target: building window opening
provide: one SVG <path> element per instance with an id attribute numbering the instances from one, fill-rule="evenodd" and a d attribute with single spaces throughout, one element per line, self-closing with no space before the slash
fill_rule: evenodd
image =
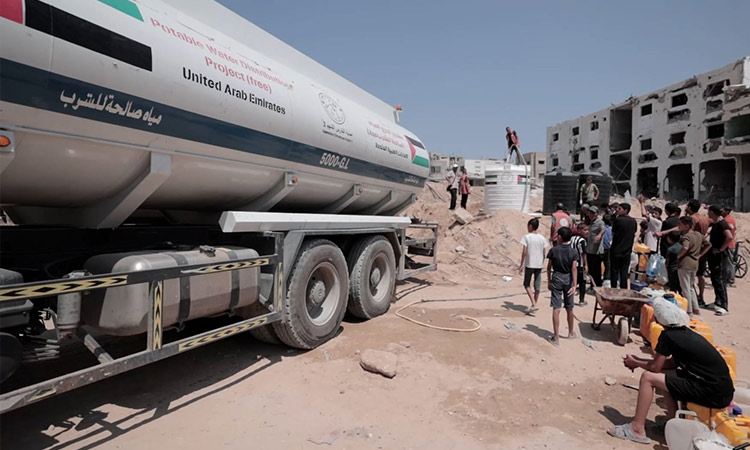
<path id="1" fill-rule="evenodd" d="M 727 79 L 718 82 L 707 85 L 707 86 L 703 94 L 704 98 L 710 97 L 714 97 L 722 94 L 724 87 L 729 85 L 730 81 Z"/>
<path id="2" fill-rule="evenodd" d="M 559 166 L 559 159 L 557 157 L 554 157 L 553 159 L 552 157 L 551 164 L 554 168 L 555 167 Z"/>
<path id="3" fill-rule="evenodd" d="M 554 133 L 552 136 L 552 138 L 553 142 L 557 142 L 559 139 L 559 133 Z"/>
<path id="4" fill-rule="evenodd" d="M 653 197 L 658 196 L 659 191 L 659 187 L 657 175 L 657 168 L 647 168 L 638 170 L 637 177 L 637 192 L 647 197 Z"/>
<path id="5" fill-rule="evenodd" d="M 673 201 L 681 201 L 693 198 L 694 194 L 692 164 L 679 164 L 670 166 L 667 170 L 667 175 L 664 187 L 664 196 L 666 200 Z"/>
<path id="6" fill-rule="evenodd" d="M 573 128 L 572 129 L 572 135 L 574 136 L 578 136 L 579 134 L 579 127 L 575 127 Z"/>
<path id="7" fill-rule="evenodd" d="M 625 108 L 621 109 L 615 109 L 611 110 L 610 115 L 611 119 L 609 128 L 610 142 L 609 146 L 611 151 L 621 151 L 630 149 L 632 144 L 633 128 L 632 123 L 633 111 L 629 108 Z"/>
<path id="8" fill-rule="evenodd" d="M 591 131 L 598 130 L 599 128 L 599 122 L 597 121 L 593 121 L 590 123 L 590 127 Z"/>
<path id="9" fill-rule="evenodd" d="M 677 132 L 679 133 L 674 133 L 670 135 L 669 142 L 670 145 L 684 144 L 685 142 L 685 138 L 686 132 Z"/>
<path id="10" fill-rule="evenodd" d="M 649 104 L 641 106 L 641 116 L 645 116 L 653 114 L 652 113 L 652 104 Z"/>
<path id="11" fill-rule="evenodd" d="M 641 151 L 650 150 L 652 149 L 652 139 L 645 139 L 640 141 L 640 147 Z"/>
<path id="12" fill-rule="evenodd" d="M 598 159 L 598 150 L 593 150 L 592 148 L 591 153 L 591 159 L 594 160 Z"/>
<path id="13" fill-rule="evenodd" d="M 580 155 L 581 154 L 577 153 L 573 155 L 573 162 L 575 163 L 579 163 L 580 161 Z"/>
<path id="14" fill-rule="evenodd" d="M 682 106 L 687 104 L 688 102 L 688 97 L 686 93 L 682 93 L 672 97 L 671 102 L 671 106 L 674 107 Z"/>
<path id="15" fill-rule="evenodd" d="M 707 134 L 707 139 L 716 139 L 720 138 L 724 136 L 724 127 L 723 123 L 714 125 L 708 126 L 706 130 Z"/>

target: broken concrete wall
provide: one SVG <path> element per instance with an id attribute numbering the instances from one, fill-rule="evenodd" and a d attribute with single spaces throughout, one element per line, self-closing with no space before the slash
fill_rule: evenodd
<path id="1" fill-rule="evenodd" d="M 703 162 L 726 159 L 724 152 L 729 130 L 725 128 L 727 106 L 724 91 L 728 85 L 744 84 L 750 86 L 750 56 L 713 71 L 702 74 L 645 95 L 632 97 L 603 111 L 548 127 L 548 153 L 557 156 L 558 166 L 566 170 L 590 166 L 593 162 L 588 157 L 591 147 L 598 145 L 596 153 L 603 172 L 611 174 L 620 186 L 627 185 L 631 192 L 657 190 L 658 195 L 665 195 L 669 168 L 674 165 L 682 167 L 671 173 L 685 173 L 684 165 L 689 165 L 692 179 L 687 183 L 676 183 L 668 195 L 682 197 L 685 190 L 693 190 L 688 198 L 699 197 L 702 191 L 699 174 Z M 637 179 L 641 169 L 647 169 L 641 179 L 654 181 L 652 169 L 656 169 L 655 186 L 645 186 Z M 596 142 L 588 124 L 594 115 L 599 121 Z M 736 130 L 744 130 L 748 119 L 740 118 L 734 122 Z M 575 137 L 572 132 L 575 127 L 578 133 Z M 750 112 L 750 96 L 748 96 L 748 109 Z M 747 144 L 750 153 L 750 134 Z M 615 185 L 615 191 L 624 191 Z"/>
<path id="2" fill-rule="evenodd" d="M 735 208 L 741 211 L 750 211 L 750 72 L 746 72 L 745 77 L 746 85 L 732 85 L 724 89 L 724 102 L 723 111 L 725 126 L 723 154 L 735 158 L 736 169 Z M 746 70 L 750 71 L 750 59 L 745 64 Z"/>

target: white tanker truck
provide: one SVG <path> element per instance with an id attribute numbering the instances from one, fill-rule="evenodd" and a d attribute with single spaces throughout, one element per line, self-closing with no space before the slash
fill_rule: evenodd
<path id="1" fill-rule="evenodd" d="M 397 280 L 435 268 L 436 226 L 395 215 L 415 200 L 429 173 L 429 155 L 418 137 L 398 124 L 396 110 L 214 2 L 206 0 L 2 0 L 0 20 L 0 205 L 13 224 L 0 227 L 0 382 L 0 413 L 244 331 L 262 340 L 309 350 L 335 336 L 346 311 L 367 320 L 388 311 Z M 39 362 L 60 357 L 81 342 L 95 355 L 99 364 L 50 379 L 37 380 Z M 147 348 L 114 358 L 106 347 L 112 336 L 146 336 Z M 227 315 L 220 328 L 192 327 L 196 319 Z M 406 235 L 413 228 L 421 229 L 419 239 Z"/>

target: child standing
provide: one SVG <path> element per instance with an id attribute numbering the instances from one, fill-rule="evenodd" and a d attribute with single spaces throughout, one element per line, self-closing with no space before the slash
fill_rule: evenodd
<path id="1" fill-rule="evenodd" d="M 550 342 L 554 345 L 559 345 L 559 333 L 560 309 L 564 306 L 567 313 L 568 331 L 568 338 L 578 337 L 574 330 L 574 294 L 577 281 L 579 254 L 569 245 L 572 234 L 571 228 L 563 227 L 558 230 L 558 245 L 552 248 L 547 255 L 549 261 L 547 267 L 548 288 L 551 292 L 551 306 L 553 310 L 553 337 Z"/>
<path id="2" fill-rule="evenodd" d="M 527 309 L 527 313 L 531 314 L 538 310 L 537 304 L 540 292 L 541 282 L 541 274 L 546 248 L 548 247 L 546 238 L 538 234 L 539 220 L 533 217 L 527 224 L 527 228 L 528 234 L 523 237 L 521 241 L 523 248 L 521 262 L 519 266 L 519 274 L 524 273 L 524 287 L 532 305 Z M 534 290 L 531 289 L 531 279 L 533 275 L 534 281 Z"/>
<path id="3" fill-rule="evenodd" d="M 694 230 L 695 225 L 692 216 L 683 216 L 679 218 L 678 228 L 682 236 L 681 241 L 682 248 L 677 257 L 679 261 L 678 272 L 682 295 L 688 299 L 688 315 L 700 315 L 699 302 L 696 294 L 694 285 L 700 258 L 704 256 L 710 249 L 710 245 L 706 239 L 701 233 Z"/>
<path id="4" fill-rule="evenodd" d="M 670 290 L 677 293 L 682 294 L 678 275 L 679 263 L 678 256 L 682 250 L 682 245 L 680 242 L 681 236 L 678 231 L 673 231 L 668 234 L 665 239 L 667 240 L 668 244 L 666 253 L 665 264 L 667 268 L 668 276 L 668 281 Z"/>
<path id="5" fill-rule="evenodd" d="M 585 275 L 588 271 L 586 252 L 585 251 L 589 234 L 589 226 L 582 222 L 577 225 L 577 235 L 571 237 L 570 242 L 570 246 L 577 252 L 579 259 L 577 275 L 579 295 L 579 299 L 578 306 L 586 306 L 587 302 L 585 301 L 586 287 L 586 280 Z"/>

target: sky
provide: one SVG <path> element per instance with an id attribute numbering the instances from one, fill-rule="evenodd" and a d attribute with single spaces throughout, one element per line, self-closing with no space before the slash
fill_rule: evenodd
<path id="1" fill-rule="evenodd" d="M 473 158 L 505 156 L 505 126 L 512 126 L 520 137 L 522 151 L 546 151 L 546 127 L 608 107 L 633 95 L 641 95 L 750 56 L 750 0 L 549 1 L 402 1 L 383 0 L 371 2 L 347 0 L 289 1 L 219 0 L 223 5 L 387 103 L 404 107 L 400 123 L 418 136 L 431 151 Z"/>

